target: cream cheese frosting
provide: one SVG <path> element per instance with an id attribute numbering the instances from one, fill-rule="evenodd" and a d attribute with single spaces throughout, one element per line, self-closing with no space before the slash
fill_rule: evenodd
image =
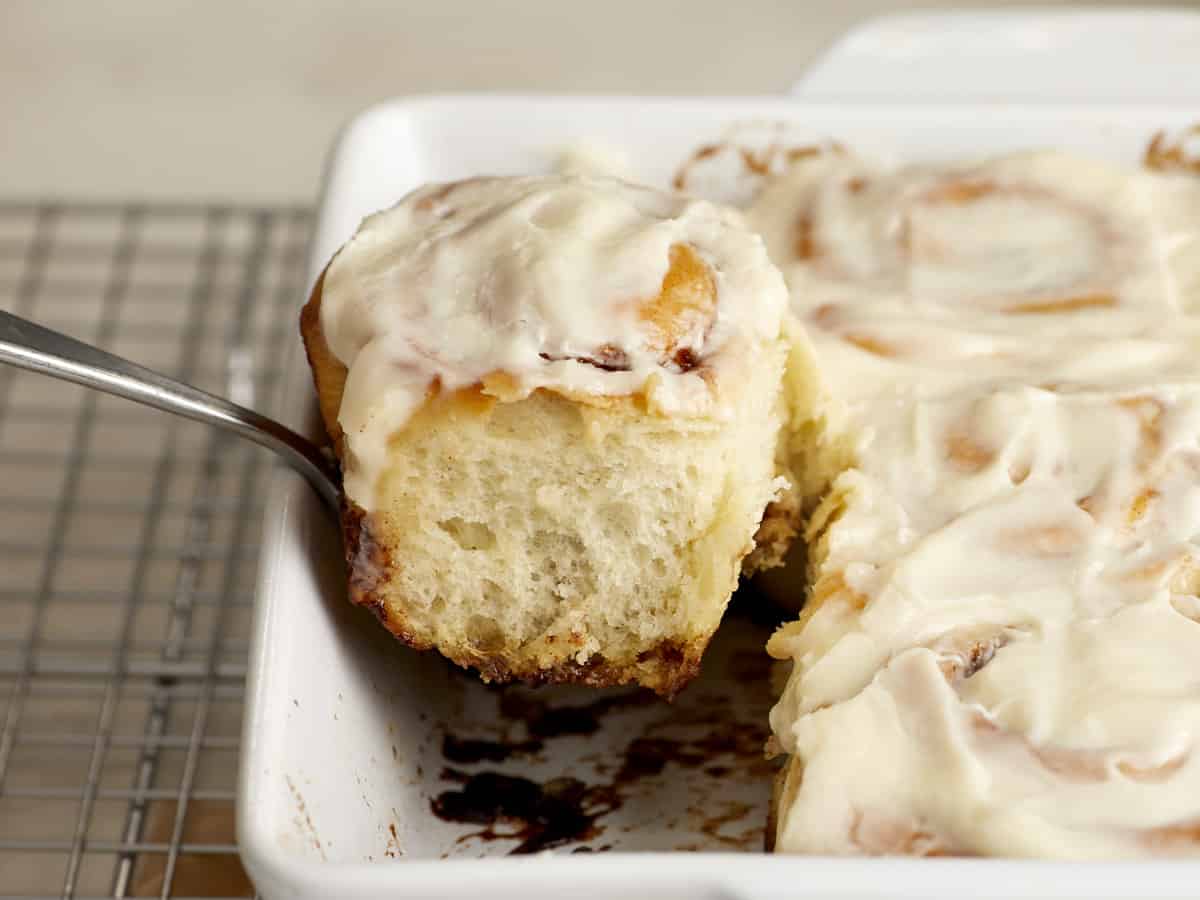
<path id="1" fill-rule="evenodd" d="M 1061 154 L 1023 154 L 978 165 L 916 166 L 890 172 L 832 151 L 804 161 L 765 188 L 749 213 L 790 285 L 793 308 L 807 323 L 823 373 L 836 392 L 854 464 L 839 476 L 811 525 L 816 561 L 812 594 L 801 618 L 772 637 L 770 652 L 794 665 L 771 719 L 777 741 L 793 758 L 779 813 L 776 849 L 786 852 L 1008 855 L 1075 858 L 1200 854 L 1200 367 L 1200 184 L 1195 179 L 1129 171 Z"/>
<path id="2" fill-rule="evenodd" d="M 345 490 L 355 502 L 370 511 L 377 479 L 387 460 L 387 443 L 431 394 L 473 387 L 510 401 L 543 388 L 581 399 L 642 394 L 650 412 L 684 416 L 723 415 L 720 384 L 752 363 L 754 342 L 778 338 L 787 305 L 787 292 L 759 237 L 746 229 L 738 211 L 604 177 L 557 175 L 508 178 L 481 178 L 420 188 L 391 208 L 367 218 L 327 267 L 322 288 L 321 325 L 331 351 L 349 369 L 339 415 L 346 442 Z M 674 286 L 668 276 L 678 265 L 690 278 Z"/>

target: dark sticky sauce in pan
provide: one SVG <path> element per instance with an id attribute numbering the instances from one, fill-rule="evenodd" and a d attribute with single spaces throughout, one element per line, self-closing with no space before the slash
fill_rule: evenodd
<path id="1" fill-rule="evenodd" d="M 603 817 L 618 809 L 639 780 L 661 775 L 669 765 L 702 772 L 710 778 L 724 778 L 738 771 L 768 781 L 776 767 L 762 752 L 769 733 L 765 723 L 729 723 L 729 709 L 716 708 L 691 724 L 705 726 L 703 735 L 687 738 L 638 735 L 627 744 L 617 771 L 607 783 L 588 784 L 574 777 L 557 777 L 542 782 L 493 770 L 470 773 L 447 767 L 441 776 L 458 787 L 438 794 L 431 802 L 432 812 L 444 821 L 483 826 L 458 838 L 458 843 L 479 840 L 518 841 L 511 854 L 526 854 L 591 840 L 604 833 Z M 662 701 L 646 690 L 599 698 L 587 704 L 560 706 L 500 687 L 500 713 L 508 720 L 522 723 L 529 738 L 519 741 L 464 739 L 448 733 L 443 737 L 442 754 L 448 762 L 463 765 L 504 762 L 513 758 L 537 756 L 555 737 L 592 735 L 601 729 L 603 716 L 616 710 L 656 704 Z M 766 683 L 771 660 L 764 653 L 735 652 L 728 661 L 729 677 L 743 682 Z M 745 841 L 722 834 L 719 829 L 755 811 L 749 805 L 728 805 L 696 825 L 698 831 L 728 846 L 741 846 Z M 603 852 L 612 845 L 574 847 L 571 852 Z M 751 831 L 750 844 L 762 839 Z"/>
<path id="2" fill-rule="evenodd" d="M 459 837 L 459 843 L 475 838 L 519 840 L 518 845 L 510 852 L 514 855 L 534 853 L 573 842 L 587 840 L 599 834 L 602 829 L 595 820 L 616 808 L 617 800 L 610 790 L 601 786 L 588 786 L 578 779 L 567 777 L 553 779 L 541 784 L 523 777 L 486 772 L 470 775 L 451 769 L 443 771 L 443 779 L 463 784 L 460 790 L 443 792 L 433 800 L 433 813 L 446 821 L 483 825 L 485 829 Z M 496 831 L 498 825 L 511 825 L 511 830 Z"/>
<path id="3" fill-rule="evenodd" d="M 534 756 L 543 749 L 543 742 L 539 740 L 532 740 L 514 743 L 510 742 L 462 738 L 448 733 L 443 736 L 442 755 L 448 761 L 461 764 L 469 764 L 483 762 L 501 762 L 513 757 Z"/>
<path id="4" fill-rule="evenodd" d="M 525 854 L 592 839 L 604 831 L 598 820 L 621 806 L 629 786 L 644 778 L 660 775 L 670 763 L 689 770 L 701 768 L 718 755 L 734 755 L 739 765 L 768 779 L 774 765 L 763 757 L 763 746 L 767 736 L 765 728 L 741 725 L 694 741 L 640 736 L 629 743 L 619 770 L 609 783 L 590 785 L 570 776 L 539 782 L 490 770 L 471 774 L 453 769 L 443 771 L 443 780 L 459 783 L 461 788 L 440 793 L 432 802 L 433 813 L 445 821 L 486 826 L 481 830 L 461 836 L 458 843 L 476 839 L 520 841 L 510 853 Z M 716 838 L 718 829 L 732 820 L 728 810 L 701 823 L 700 831 Z M 728 774 L 733 767 L 718 766 L 705 769 L 706 774 L 717 776 Z M 737 817 L 752 812 L 749 806 L 739 809 Z"/>

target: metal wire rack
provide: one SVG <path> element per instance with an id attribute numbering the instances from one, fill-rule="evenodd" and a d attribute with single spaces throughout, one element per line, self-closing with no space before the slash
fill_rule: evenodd
<path id="1" fill-rule="evenodd" d="M 236 859 L 234 801 L 245 662 L 267 454 L 251 445 L 192 423 L 44 378 L 0 367 L 0 897 L 253 897 L 253 889 Z M 0 306 L 244 404 L 269 411 L 293 324 L 311 215 L 304 208 L 0 202 Z"/>

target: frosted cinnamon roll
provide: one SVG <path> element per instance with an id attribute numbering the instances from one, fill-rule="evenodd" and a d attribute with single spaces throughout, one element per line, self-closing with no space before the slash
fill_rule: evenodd
<path id="1" fill-rule="evenodd" d="M 881 320 L 886 327 L 913 320 L 999 337 L 1091 336 L 1109 338 L 1140 334 L 1164 320 L 1193 314 L 1200 283 L 1195 180 L 1136 172 L 1064 154 L 1046 152 L 1014 155 L 983 163 L 882 169 L 844 152 L 804 157 L 760 193 L 750 215 L 791 284 L 794 300 L 816 323 L 858 340 L 860 345 L 893 346 L 888 334 L 858 327 Z"/>
<path id="2" fill-rule="evenodd" d="M 771 839 L 776 851 L 831 854 L 976 855 L 1099 858 L 1200 855 L 1200 371 L 1200 181 L 1128 170 L 1058 154 L 1025 154 L 981 164 L 880 169 L 844 153 L 805 160 L 763 190 L 750 214 L 789 283 L 794 311 L 808 323 L 819 365 L 837 400 L 825 413 L 824 442 L 840 452 L 817 459 L 826 484 L 807 526 L 808 588 L 782 583 L 806 603 L 796 620 L 773 635 L 768 652 L 791 663 L 791 676 L 771 719 L 775 745 L 790 757 L 776 797 Z"/>
<path id="3" fill-rule="evenodd" d="M 797 524 L 783 440 L 794 427 L 810 373 L 786 313 L 786 291 L 761 242 L 731 210 L 603 177 L 480 178 L 423 188 L 367 220 L 330 262 L 303 313 L 302 326 L 323 414 L 344 473 L 346 546 L 352 601 L 371 608 L 388 629 L 412 647 L 433 648 L 490 680 L 569 681 L 600 685 L 634 682 L 671 695 L 693 675 L 748 556 L 759 566 L 777 563 Z"/>

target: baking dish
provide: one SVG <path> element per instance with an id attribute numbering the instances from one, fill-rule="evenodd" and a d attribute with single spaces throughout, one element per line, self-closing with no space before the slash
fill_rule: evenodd
<path id="1" fill-rule="evenodd" d="M 595 693 L 575 689 L 501 690 L 484 687 L 432 655 L 409 652 L 344 601 L 337 529 L 297 477 L 275 474 L 264 533 L 239 798 L 239 839 L 245 863 L 266 897 L 492 896 L 827 897 L 1042 897 L 1189 896 L 1200 877 L 1200 863 L 1075 865 L 993 860 L 839 860 L 760 856 L 769 774 L 759 755 L 767 705 L 765 660 L 758 654 L 767 629 L 743 611 L 725 625 L 698 681 L 669 708 L 626 691 Z M 426 180 L 547 170 L 563 149 L 581 141 L 621 153 L 633 179 L 665 185 L 692 151 L 737 131 L 800 144 L 832 137 L 873 154 L 902 159 L 950 159 L 1042 146 L 1133 162 L 1153 132 L 1200 121 L 1200 104 L 841 103 L 829 100 L 448 96 L 391 101 L 352 121 L 333 155 L 309 265 L 310 280 L 363 216 Z M 557 837 L 442 821 L 430 808 L 482 771 L 564 787 L 579 817 L 569 838 L 546 855 L 498 858 L 522 844 L 534 850 Z M 289 360 L 285 421 L 317 433 L 308 375 L 299 352 Z"/>

